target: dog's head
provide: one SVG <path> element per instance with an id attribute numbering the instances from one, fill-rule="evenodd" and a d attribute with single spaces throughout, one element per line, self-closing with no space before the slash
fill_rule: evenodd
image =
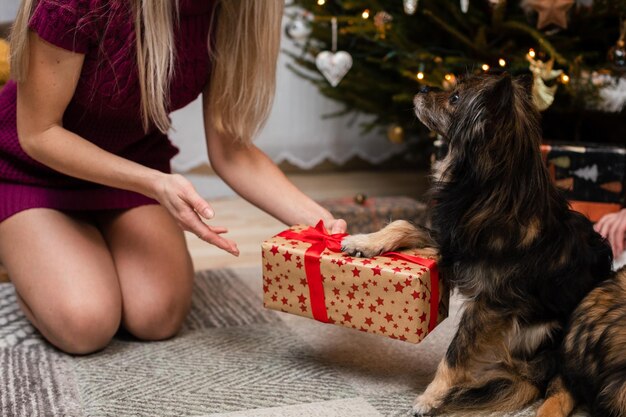
<path id="1" fill-rule="evenodd" d="M 469 77 L 461 81 L 451 91 L 442 91 L 423 87 L 414 99 L 416 115 L 427 127 L 443 136 L 449 147 L 449 153 L 469 160 L 474 167 L 485 170 L 482 174 L 489 176 L 495 174 L 493 170 L 499 168 L 513 168 L 509 162 L 522 162 L 531 157 L 538 151 L 540 140 L 539 114 L 532 102 L 526 83 L 522 80 L 513 78 L 508 74 L 502 75 L 484 75 Z"/>

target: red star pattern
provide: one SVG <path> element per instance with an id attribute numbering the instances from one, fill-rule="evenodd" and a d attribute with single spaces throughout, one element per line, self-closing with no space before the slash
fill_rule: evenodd
<path id="1" fill-rule="evenodd" d="M 426 328 L 430 281 L 421 274 L 426 269 L 410 263 L 387 259 L 383 260 L 360 259 L 336 254 L 325 250 L 320 261 L 324 265 L 322 278 L 327 296 L 328 313 L 333 314 L 334 318 L 329 317 L 328 322 L 363 331 L 368 331 L 405 341 L 417 342 L 427 333 Z M 276 241 L 264 247 L 264 265 L 263 289 L 266 307 L 293 313 L 310 315 L 308 278 L 305 276 L 303 254 L 305 250 L 301 242 L 291 242 L 277 236 Z M 279 254 L 284 258 L 275 258 L 269 263 L 269 256 Z M 289 242 L 297 246 L 291 249 Z M 382 278 L 383 270 L 387 275 Z M 382 276 L 377 281 L 376 275 Z"/>

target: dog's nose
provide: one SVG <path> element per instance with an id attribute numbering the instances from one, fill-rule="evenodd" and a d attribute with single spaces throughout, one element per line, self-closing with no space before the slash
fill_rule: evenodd
<path id="1" fill-rule="evenodd" d="M 423 85 L 419 90 L 418 92 L 421 94 L 425 94 L 430 92 L 432 90 L 431 87 L 427 86 L 428 85 Z"/>

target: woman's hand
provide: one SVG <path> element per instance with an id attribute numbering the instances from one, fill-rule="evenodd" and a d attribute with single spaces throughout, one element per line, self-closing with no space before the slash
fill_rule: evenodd
<path id="1" fill-rule="evenodd" d="M 346 233 L 347 228 L 347 224 L 345 220 L 341 219 L 332 219 L 332 220 L 326 223 L 325 224 L 326 227 L 329 232 L 329 233 L 333 234 Z"/>
<path id="2" fill-rule="evenodd" d="M 604 237 L 607 238 L 612 248 L 614 256 L 619 256 L 624 250 L 624 240 L 626 232 L 626 209 L 622 209 L 621 211 L 615 213 L 611 213 L 604 216 L 595 224 L 594 229 Z"/>
<path id="3" fill-rule="evenodd" d="M 201 218 L 209 220 L 214 217 L 214 212 L 209 203 L 199 196 L 192 184 L 184 176 L 177 174 L 162 174 L 155 185 L 155 199 L 170 212 L 182 229 L 193 233 L 201 239 L 236 256 L 240 255 L 236 243 L 219 235 L 227 232 L 226 228 L 206 225 Z"/>

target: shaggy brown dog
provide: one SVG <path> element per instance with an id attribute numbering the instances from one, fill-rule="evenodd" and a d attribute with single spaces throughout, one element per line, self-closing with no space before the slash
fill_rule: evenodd
<path id="1" fill-rule="evenodd" d="M 467 78 L 451 92 L 423 90 L 415 97 L 415 110 L 418 118 L 447 141 L 449 150 L 445 158 L 434 166 L 431 194 L 433 201 L 432 230 L 416 227 L 404 221 L 395 222 L 374 234 L 349 236 L 343 242 L 344 250 L 354 255 L 370 256 L 404 247 L 428 247 L 438 251 L 440 271 L 447 285 L 458 290 L 465 300 L 459 327 L 431 383 L 415 402 L 415 415 L 433 415 L 443 411 L 466 409 L 512 410 L 519 408 L 543 396 L 551 383 L 552 400 L 538 412 L 543 417 L 553 417 L 552 410 L 567 393 L 560 385 L 559 351 L 567 321 L 578 304 L 597 285 L 611 276 L 611 249 L 585 217 L 570 210 L 566 201 L 551 182 L 539 150 L 541 136 L 538 113 L 524 85 L 508 75 Z"/>

